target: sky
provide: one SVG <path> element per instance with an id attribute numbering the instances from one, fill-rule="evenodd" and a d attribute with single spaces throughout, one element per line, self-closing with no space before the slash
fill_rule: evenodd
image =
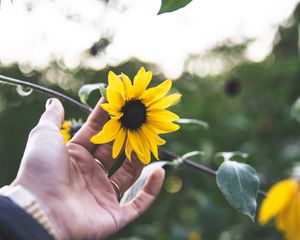
<path id="1" fill-rule="evenodd" d="M 45 69 L 53 59 L 61 62 L 64 66 L 71 69 L 82 65 L 101 70 L 108 65 L 114 66 L 134 57 L 146 62 L 157 64 L 165 75 L 170 78 L 177 78 L 183 71 L 187 58 L 191 55 L 205 55 L 212 47 L 229 40 L 238 44 L 248 38 L 255 39 L 246 52 L 246 57 L 253 61 L 260 61 L 264 59 L 271 49 L 277 27 L 286 22 L 299 0 L 194 0 L 184 8 L 171 13 L 157 15 L 161 0 L 111 0 L 108 5 L 99 0 L 28 0 L 18 1 L 2 0 L 0 15 L 0 63 L 7 65 L 17 62 L 25 72 L 34 69 Z M 112 42 L 107 48 L 105 52 L 96 57 L 87 57 L 87 51 L 96 41 L 105 36 L 112 36 Z M 207 70 L 199 68 L 198 74 L 210 74 Z M 210 66 L 209 70 L 214 71 L 214 66 Z"/>

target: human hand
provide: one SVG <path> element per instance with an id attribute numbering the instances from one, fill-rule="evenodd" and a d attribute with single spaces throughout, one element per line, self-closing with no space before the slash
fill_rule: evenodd
<path id="1" fill-rule="evenodd" d="M 99 103 L 104 103 L 101 99 L 96 107 L 78 133 L 77 133 L 66 146 L 60 133 L 60 129 L 64 116 L 64 110 L 61 103 L 56 99 L 49 99 L 45 111 L 36 127 L 31 131 L 18 174 L 12 185 L 21 185 L 35 195 L 40 205 L 42 206 L 54 227 L 59 239 L 103 239 L 113 234 L 142 214 L 151 204 L 159 193 L 164 177 L 164 169 L 156 169 L 149 178 L 143 189 L 135 199 L 123 206 L 119 204 L 118 197 L 130 187 L 139 176 L 144 166 L 134 155 L 131 162 L 126 159 L 121 167 L 109 178 L 105 170 L 96 163 L 95 158 L 102 162 L 105 169 L 109 171 L 116 161 L 111 156 L 112 144 L 95 145 L 90 142 L 90 138 L 98 133 L 108 119 L 106 112 L 99 107 Z M 119 189 L 113 186 L 112 181 L 118 185 Z"/>

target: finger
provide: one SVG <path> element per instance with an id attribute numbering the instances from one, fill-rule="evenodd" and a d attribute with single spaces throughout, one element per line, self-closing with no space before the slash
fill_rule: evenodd
<path id="1" fill-rule="evenodd" d="M 140 175 L 144 167 L 144 164 L 140 162 L 138 158 L 133 153 L 132 162 L 127 159 L 126 159 L 120 168 L 112 175 L 111 180 L 115 183 L 116 183 L 119 188 L 120 189 L 115 189 L 119 198 L 128 188 L 130 188 Z"/>
<path id="2" fill-rule="evenodd" d="M 45 172 L 50 170 L 65 169 L 68 164 L 66 161 L 59 161 L 64 157 L 62 156 L 67 154 L 63 138 L 60 132 L 61 125 L 63 121 L 64 117 L 64 111 L 63 107 L 61 103 L 58 99 L 52 98 L 46 102 L 46 110 L 42 115 L 37 125 L 31 130 L 23 157 L 20 169 L 21 170 L 27 166 L 30 166 L 30 168 L 39 169 L 40 172 Z M 48 148 L 55 149 L 55 151 L 51 150 L 50 149 L 50 153 Z"/>
<path id="3" fill-rule="evenodd" d="M 105 170 L 108 171 L 110 170 L 116 161 L 117 157 L 115 160 L 112 156 L 112 152 L 113 142 L 111 142 L 104 144 L 95 146 L 94 153 L 93 151 L 93 156 L 100 161 L 103 165 Z"/>
<path id="4" fill-rule="evenodd" d="M 82 127 L 75 135 L 71 140 L 70 143 L 73 143 L 78 144 L 86 148 L 89 152 L 93 152 L 94 147 L 96 146 L 94 144 L 90 142 L 90 138 L 99 132 L 109 118 L 109 116 L 106 111 L 103 110 L 99 105 L 105 102 L 105 98 L 101 98 L 90 115 L 89 116 L 86 122 Z"/>
<path id="5" fill-rule="evenodd" d="M 46 109 L 44 113 L 42 115 L 38 123 L 31 131 L 29 135 L 29 143 L 33 141 L 33 139 L 38 138 L 42 135 L 54 135 L 59 137 L 59 140 L 63 140 L 63 138 L 60 133 L 60 131 L 61 125 L 64 119 L 64 109 L 61 103 L 58 99 L 52 98 L 51 98 L 47 100 L 46 105 Z"/>
<path id="6" fill-rule="evenodd" d="M 148 179 L 144 187 L 140 193 L 129 203 L 123 206 L 121 211 L 125 220 L 123 226 L 134 220 L 145 212 L 149 207 L 158 195 L 162 186 L 164 178 L 165 173 L 164 169 L 160 168 L 157 169 L 153 171 L 153 172 Z"/>
<path id="7" fill-rule="evenodd" d="M 44 113 L 42 115 L 38 124 L 39 125 L 49 125 L 57 127 L 59 130 L 61 127 L 61 125 L 64 120 L 64 109 L 61 103 L 58 99 L 54 98 L 51 98 L 47 100 L 46 105 L 46 109 Z"/>

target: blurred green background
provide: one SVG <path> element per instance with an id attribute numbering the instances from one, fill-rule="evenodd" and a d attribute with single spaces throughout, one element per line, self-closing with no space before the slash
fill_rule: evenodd
<path id="1" fill-rule="evenodd" d="M 291 115 L 291 106 L 300 95 L 299 27 L 300 21 L 300 5 L 298 5 L 287 24 L 279 28 L 272 52 L 263 62 L 255 63 L 244 60 L 221 75 L 201 77 L 185 72 L 174 82 L 174 88 L 183 94 L 182 101 L 172 109 L 183 118 L 196 118 L 209 122 L 210 129 L 206 130 L 193 126 L 182 126 L 180 131 L 165 136 L 167 143 L 165 148 L 179 155 L 196 150 L 204 151 L 205 156 L 190 158 L 216 170 L 220 163 L 214 159 L 214 153 L 224 151 L 240 151 L 248 153 L 250 157 L 245 161 L 256 169 L 261 180 L 261 188 L 267 190 L 273 183 L 290 175 L 293 168 L 300 162 L 300 125 Z M 159 197 L 150 210 L 139 220 L 131 224 L 112 239 L 155 239 L 224 240 L 283 239 L 271 223 L 263 227 L 251 222 L 248 218 L 239 214 L 229 206 L 224 197 L 218 189 L 214 178 L 186 167 L 175 169 L 168 169 L 164 187 Z M 15 88 L 8 85 L 1 85 L 0 90 L 0 185 L 8 184 L 14 179 L 24 150 L 28 134 L 35 125 L 44 109 L 47 96 L 36 92 L 26 97 L 18 96 Z M 0 74 L 37 83 L 62 92 L 78 100 L 77 91 L 83 84 L 105 82 L 109 70 L 119 73 L 123 72 L 132 77 L 141 66 L 159 73 L 157 66 L 133 59 L 119 66 L 96 71 L 85 68 L 68 70 L 56 62 L 43 72 L 30 71 L 23 66 L 16 65 L 8 67 L 0 66 Z M 239 45 L 224 44 L 211 51 L 211 56 L 221 57 L 230 63 L 231 59 L 244 59 L 244 52 L 247 46 L 247 42 Z M 75 118 L 87 119 L 85 114 L 65 103 L 66 119 Z M 94 91 L 89 100 L 90 104 L 94 105 L 100 94 Z M 165 79 L 163 75 L 156 75 L 153 82 L 156 84 Z M 91 49 L 91 54 L 96 55 L 103 49 L 94 46 Z M 260 196 L 257 202 L 261 202 Z"/>

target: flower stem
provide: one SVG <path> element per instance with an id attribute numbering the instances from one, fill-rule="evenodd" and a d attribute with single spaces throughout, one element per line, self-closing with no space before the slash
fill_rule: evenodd
<path id="1" fill-rule="evenodd" d="M 74 99 L 54 90 L 32 83 L 20 80 L 5 76 L 1 75 L 0 76 L 0 82 L 11 85 L 18 86 L 18 85 L 26 87 L 33 88 L 32 89 L 60 99 L 71 104 L 72 106 L 76 107 L 85 112 L 89 114 L 91 113 L 93 109 L 87 106 L 82 104 Z M 161 148 L 159 149 L 161 158 L 169 159 L 172 160 L 176 159 L 187 166 L 191 167 L 199 171 L 203 172 L 212 176 L 216 177 L 217 173 L 216 171 L 212 169 L 201 164 L 196 163 L 188 159 L 183 158 L 170 151 Z M 267 193 L 261 190 L 260 189 L 257 193 L 263 197 L 266 197 Z"/>
<path id="2" fill-rule="evenodd" d="M 180 162 L 185 165 L 193 168 L 199 171 L 203 172 L 212 176 L 216 177 L 217 173 L 218 172 L 214 170 L 201 164 L 196 163 L 188 159 L 183 158 L 177 155 L 170 151 L 161 148 L 159 149 L 161 158 L 172 159 L 176 159 Z M 265 198 L 267 195 L 268 194 L 264 191 L 260 190 L 259 189 L 258 194 Z"/>
<path id="3" fill-rule="evenodd" d="M 53 97 L 59 98 L 61 100 L 69 103 L 73 106 L 78 108 L 87 113 L 89 113 L 93 110 L 91 108 L 85 105 L 84 105 L 70 97 L 67 96 L 61 93 L 45 87 L 29 82 L 24 81 L 5 76 L 1 75 L 0 76 L 0 82 L 11 85 L 17 86 L 21 86 L 28 87 L 39 92 L 44 93 Z"/>

